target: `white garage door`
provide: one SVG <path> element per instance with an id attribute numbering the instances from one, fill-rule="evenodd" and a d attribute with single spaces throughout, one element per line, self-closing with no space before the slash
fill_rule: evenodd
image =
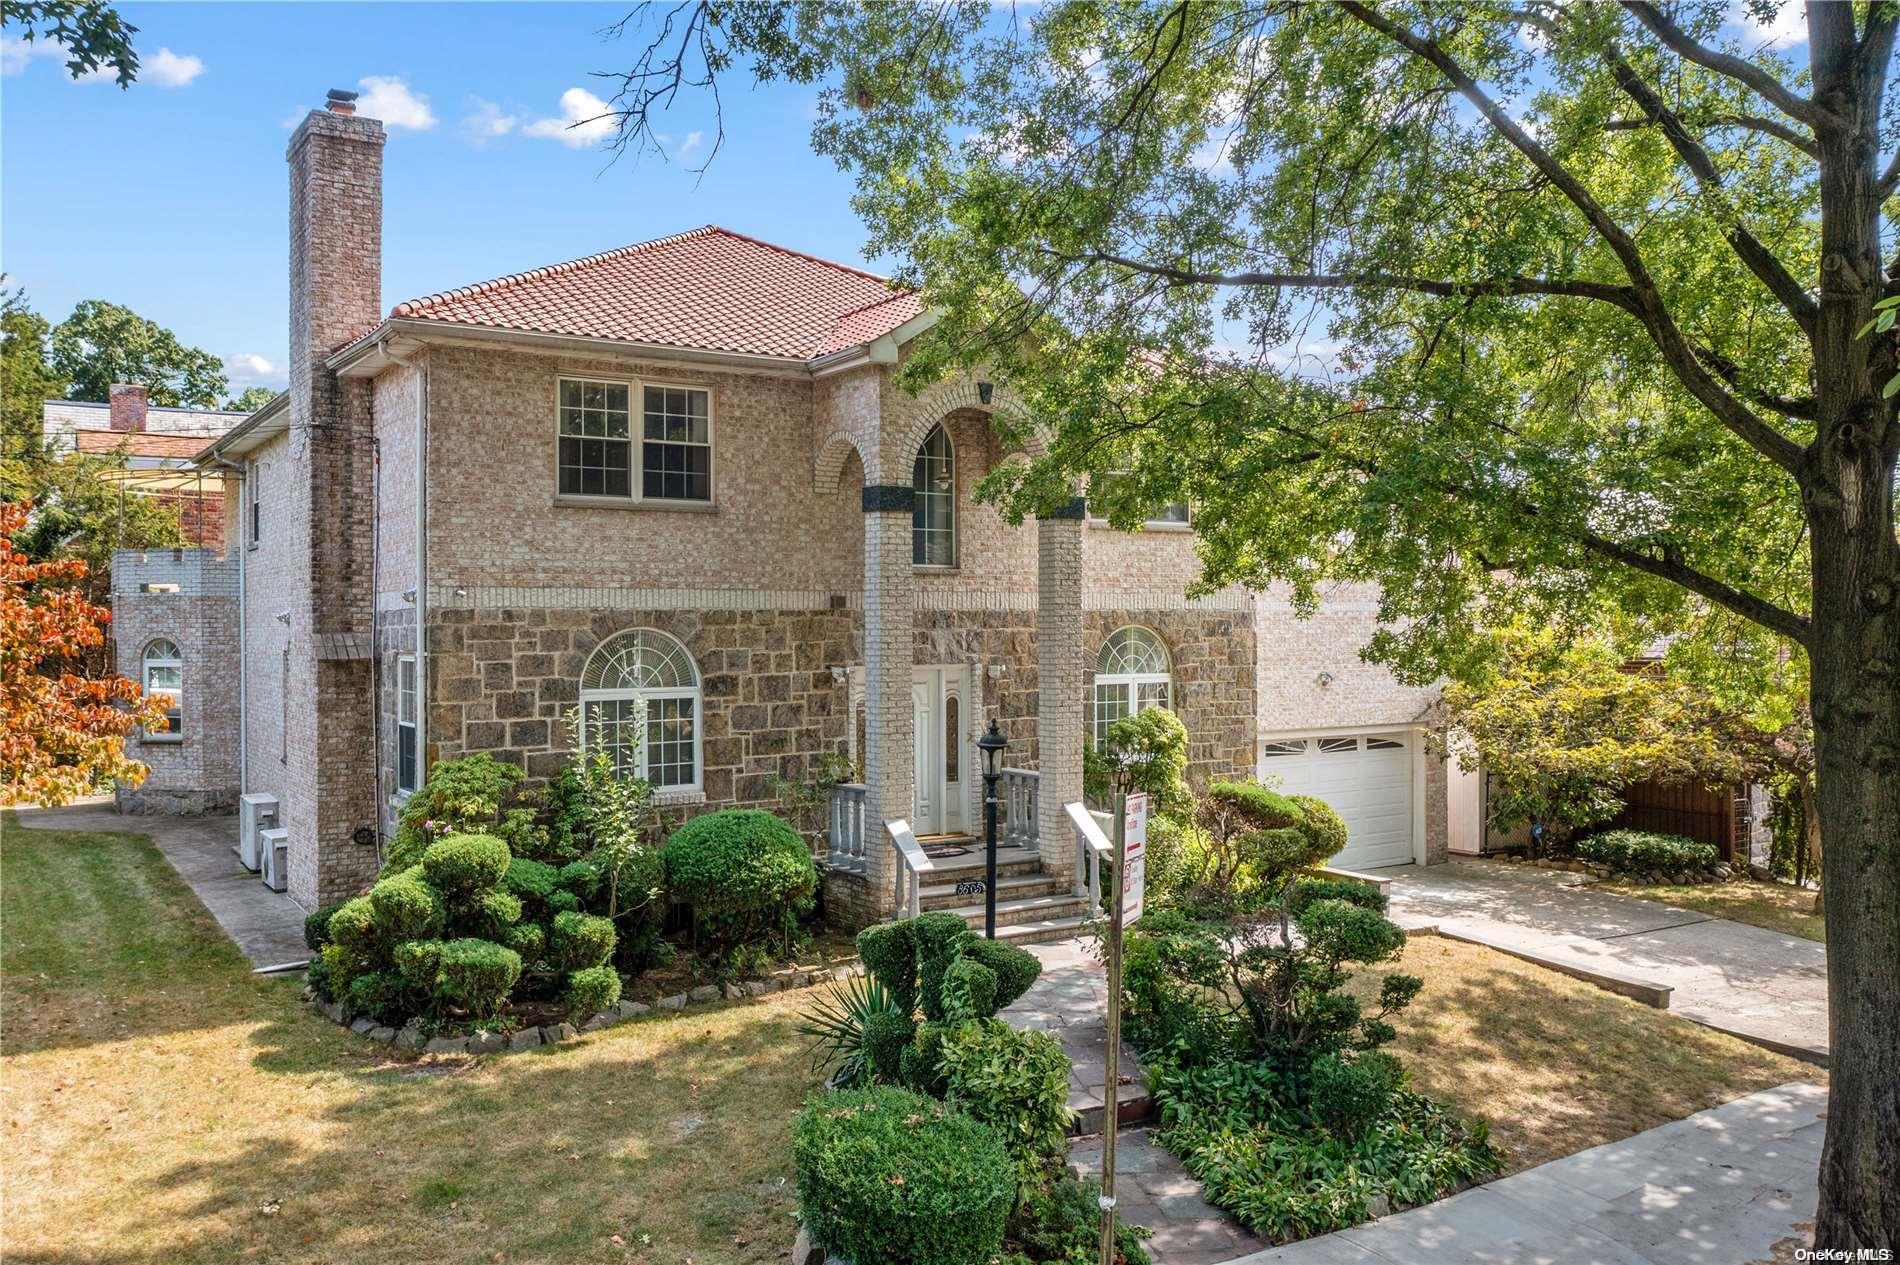
<path id="1" fill-rule="evenodd" d="M 1262 742 L 1259 774 L 1264 781 L 1277 777 L 1284 792 L 1312 795 L 1330 804 L 1342 817 L 1348 829 L 1348 845 L 1333 858 L 1332 864 L 1347 869 L 1365 869 L 1410 863 L 1413 859 L 1412 738 L 1405 730 L 1390 733 L 1333 737 L 1292 738 Z"/>

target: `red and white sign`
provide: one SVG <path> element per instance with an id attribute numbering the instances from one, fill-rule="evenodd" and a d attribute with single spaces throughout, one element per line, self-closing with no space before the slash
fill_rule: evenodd
<path id="1" fill-rule="evenodd" d="M 1135 921 L 1142 915 L 1145 892 L 1145 845 L 1149 811 L 1149 798 L 1145 791 L 1127 795 L 1124 806 L 1122 877 L 1121 885 L 1122 919 L 1124 926 Z"/>

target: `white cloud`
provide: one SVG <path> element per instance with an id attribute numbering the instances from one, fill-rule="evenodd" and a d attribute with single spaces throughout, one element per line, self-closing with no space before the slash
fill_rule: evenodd
<path id="1" fill-rule="evenodd" d="M 283 371 L 263 356 L 252 353 L 238 353 L 225 357 L 224 371 L 235 387 L 254 385 L 282 386 L 284 380 Z"/>
<path id="2" fill-rule="evenodd" d="M 388 127 L 427 131 L 435 127 L 437 120 L 430 109 L 427 96 L 413 92 L 399 76 L 367 76 L 358 81 L 363 91 L 356 103 L 357 113 L 380 120 Z"/>
<path id="3" fill-rule="evenodd" d="M 156 53 L 142 59 L 139 78 L 141 82 L 151 83 L 161 87 L 183 87 L 190 83 L 204 71 L 204 62 L 196 55 L 180 55 L 162 46 Z"/>
<path id="4" fill-rule="evenodd" d="M 1809 40 L 1805 6 L 1797 0 L 1782 0 L 1779 9 L 1765 21 L 1759 18 L 1744 4 L 1737 4 L 1729 15 L 1730 20 L 1740 25 L 1746 42 L 1756 45 L 1764 44 L 1777 49 L 1785 49 L 1804 44 Z"/>
<path id="5" fill-rule="evenodd" d="M 560 99 L 561 115 L 557 118 L 541 118 L 525 124 L 521 129 L 523 135 L 556 140 L 569 147 L 578 149 L 593 146 L 612 135 L 615 129 L 615 121 L 607 116 L 608 106 L 604 101 L 581 88 L 575 86 L 562 93 Z"/>
<path id="6" fill-rule="evenodd" d="M 676 158 L 682 161 L 699 148 L 703 140 L 703 132 L 699 130 L 693 130 L 687 134 L 676 151 Z"/>
<path id="7" fill-rule="evenodd" d="M 471 141 L 478 144 L 507 135 L 516 128 L 518 121 L 516 116 L 504 112 L 498 104 L 478 98 L 470 98 L 473 111 L 462 119 L 461 128 Z"/>
<path id="8" fill-rule="evenodd" d="M 34 58 L 58 57 L 63 53 L 61 47 L 50 40 L 28 40 L 7 36 L 0 38 L 0 74 L 11 75 L 22 73 Z"/>

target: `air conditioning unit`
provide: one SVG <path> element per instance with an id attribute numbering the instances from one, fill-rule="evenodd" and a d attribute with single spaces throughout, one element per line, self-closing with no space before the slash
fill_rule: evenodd
<path id="1" fill-rule="evenodd" d="M 258 835 L 262 868 L 262 878 L 265 885 L 275 892 L 285 892 L 288 885 L 288 831 L 282 828 L 262 830 Z"/>
<path id="2" fill-rule="evenodd" d="M 238 855 L 243 866 L 254 873 L 262 868 L 263 862 L 258 835 L 263 831 L 278 826 L 278 799 L 273 795 L 253 793 L 240 797 Z"/>

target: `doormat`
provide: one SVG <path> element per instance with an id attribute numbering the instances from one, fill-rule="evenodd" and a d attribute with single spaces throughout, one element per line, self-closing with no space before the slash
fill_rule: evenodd
<path id="1" fill-rule="evenodd" d="M 940 845 L 934 847 L 926 846 L 924 850 L 927 856 L 932 859 L 943 859 L 971 854 L 971 849 L 960 845 Z"/>

